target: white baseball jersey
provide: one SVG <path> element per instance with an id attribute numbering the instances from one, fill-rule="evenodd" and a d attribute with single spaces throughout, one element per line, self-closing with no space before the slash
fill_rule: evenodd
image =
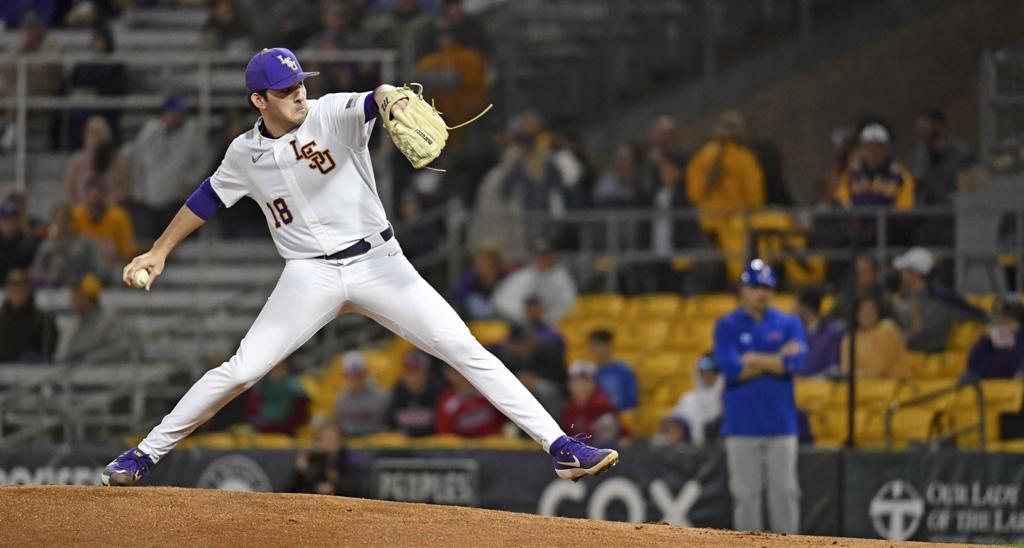
<path id="1" fill-rule="evenodd" d="M 329 93 L 318 99 L 308 100 L 308 114 L 301 125 L 277 139 L 267 138 L 256 126 L 233 141 L 219 167 L 210 179 L 212 187 L 227 208 L 246 196 L 251 197 L 261 206 L 279 253 L 286 259 L 308 258 L 335 253 L 371 234 L 386 230 L 388 223 L 377 190 L 367 145 L 375 123 L 366 121 L 363 103 L 369 93 Z"/>

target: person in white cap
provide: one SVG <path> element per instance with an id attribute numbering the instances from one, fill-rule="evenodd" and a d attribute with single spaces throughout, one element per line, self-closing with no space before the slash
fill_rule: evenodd
<path id="1" fill-rule="evenodd" d="M 970 311 L 969 306 L 954 294 L 942 295 L 943 291 L 935 291 L 929 280 L 936 266 L 934 255 L 927 249 L 915 246 L 893 260 L 893 268 L 899 272 L 901 283 L 895 306 L 896 318 L 905 335 L 908 350 L 918 352 L 941 352 L 945 350 L 950 333 L 955 322 L 966 317 Z"/>
<path id="2" fill-rule="evenodd" d="M 845 206 L 889 206 L 897 210 L 908 210 L 914 208 L 915 184 L 909 170 L 892 158 L 889 146 L 890 138 L 888 130 L 882 124 L 872 123 L 865 125 L 860 134 L 860 146 L 854 155 L 849 171 L 841 178 L 836 193 L 836 201 Z"/>

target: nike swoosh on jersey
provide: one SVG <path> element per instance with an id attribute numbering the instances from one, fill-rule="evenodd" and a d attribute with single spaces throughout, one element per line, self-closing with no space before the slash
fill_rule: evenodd
<path id="1" fill-rule="evenodd" d="M 580 462 L 576 456 L 573 456 L 573 461 L 569 462 L 557 461 L 557 464 L 564 466 L 575 467 L 580 467 Z"/>
<path id="2" fill-rule="evenodd" d="M 261 158 L 264 153 L 266 151 L 255 154 L 252 157 L 252 161 L 254 164 Z"/>

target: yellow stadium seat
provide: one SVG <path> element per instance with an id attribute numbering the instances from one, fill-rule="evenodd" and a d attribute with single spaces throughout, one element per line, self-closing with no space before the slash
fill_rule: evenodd
<path id="1" fill-rule="evenodd" d="M 928 394 L 932 394 L 955 385 L 955 380 L 941 379 L 913 379 L 903 383 L 897 388 L 896 399 L 899 401 L 905 401 L 909 399 Z M 941 396 L 937 396 L 933 399 L 920 405 L 924 408 L 936 410 L 942 409 L 954 403 L 957 397 L 957 393 L 951 392 Z"/>
<path id="2" fill-rule="evenodd" d="M 834 406 L 820 412 L 817 422 L 816 429 L 813 433 L 816 441 L 820 441 L 822 445 L 833 446 L 839 446 L 843 444 L 847 438 L 848 426 L 848 414 L 845 406 Z"/>
<path id="3" fill-rule="evenodd" d="M 856 415 L 856 436 L 855 440 L 858 448 L 884 448 L 886 440 L 884 423 L 885 421 L 884 412 L 877 411 L 859 411 Z"/>
<path id="4" fill-rule="evenodd" d="M 507 340 L 510 329 L 509 323 L 499 320 L 477 320 L 472 321 L 467 324 L 471 332 L 480 343 L 485 346 L 490 346 L 503 343 Z"/>
<path id="5" fill-rule="evenodd" d="M 984 294 L 982 295 L 967 295 L 966 300 L 971 304 L 989 313 L 993 312 L 996 296 L 991 294 Z"/>
<path id="6" fill-rule="evenodd" d="M 777 309 L 787 313 L 795 313 L 797 305 L 796 297 L 791 294 L 777 293 L 772 296 L 771 301 L 772 306 Z"/>
<path id="7" fill-rule="evenodd" d="M 703 352 L 710 351 L 713 346 L 715 319 L 700 319 L 693 318 L 676 321 L 673 325 L 665 343 L 668 348 L 693 352 Z"/>
<path id="8" fill-rule="evenodd" d="M 658 351 L 650 354 L 641 359 L 635 366 L 638 375 L 652 376 L 662 380 L 692 375 L 693 364 L 687 361 L 692 357 L 683 353 L 667 351 Z"/>
<path id="9" fill-rule="evenodd" d="M 672 326 L 672 321 L 661 319 L 642 320 L 620 325 L 615 334 L 613 345 L 616 348 L 646 350 L 654 350 L 660 348 L 664 343 Z"/>
<path id="10" fill-rule="evenodd" d="M 651 294 L 631 298 L 626 308 L 625 317 L 631 320 L 662 319 L 672 319 L 682 310 L 683 304 L 682 298 L 675 294 Z"/>
<path id="11" fill-rule="evenodd" d="M 966 371 L 967 365 L 967 353 L 958 351 L 948 351 L 943 354 L 944 360 L 943 370 L 946 377 L 958 377 Z"/>
<path id="12" fill-rule="evenodd" d="M 371 349 L 367 349 L 362 351 L 367 364 L 368 372 L 369 376 L 381 387 L 385 389 L 391 388 L 397 381 L 401 373 L 401 361 L 395 361 L 391 353 L 386 350 Z"/>
<path id="13" fill-rule="evenodd" d="M 715 294 L 707 294 L 694 297 L 693 302 L 694 306 L 690 308 L 693 316 L 711 319 L 716 319 L 734 310 L 738 305 L 738 300 L 735 295 L 727 293 L 719 293 Z"/>
<path id="14" fill-rule="evenodd" d="M 836 296 L 829 294 L 822 297 L 821 308 L 821 313 L 824 315 L 830 314 L 835 308 L 837 301 Z"/>
<path id="15" fill-rule="evenodd" d="M 617 318 L 625 307 L 625 299 L 622 295 L 616 294 L 587 294 L 578 297 L 574 305 L 571 315 L 575 316 L 592 317 Z"/>
<path id="16" fill-rule="evenodd" d="M 798 407 L 809 412 L 817 411 L 829 407 L 836 383 L 832 381 L 824 379 L 819 379 L 797 378 L 794 384 L 796 402 Z"/>
<path id="17" fill-rule="evenodd" d="M 893 417 L 893 437 L 894 447 L 901 448 L 906 446 L 909 442 L 926 440 L 930 434 L 930 430 L 935 413 L 931 409 L 908 408 L 897 411 Z"/>
<path id="18" fill-rule="evenodd" d="M 293 449 L 296 445 L 296 440 L 292 437 L 285 434 L 271 433 L 264 433 L 253 436 L 249 441 L 250 447 L 257 449 Z"/>
<path id="19" fill-rule="evenodd" d="M 982 381 L 982 390 L 985 400 L 986 411 L 1011 412 L 1016 412 L 1020 410 L 1024 393 L 1024 385 L 1021 381 L 1009 379 L 1001 380 L 988 380 Z"/>
<path id="20" fill-rule="evenodd" d="M 985 325 L 975 322 L 960 322 L 955 325 L 950 334 L 947 344 L 947 349 L 953 351 L 968 352 L 984 331 Z"/>
<path id="21" fill-rule="evenodd" d="M 878 409 L 887 407 L 889 403 L 896 394 L 897 381 L 890 379 L 858 379 L 855 388 L 855 395 L 858 406 L 865 408 Z"/>
<path id="22" fill-rule="evenodd" d="M 912 378 L 926 378 L 926 373 L 925 368 L 928 358 L 928 354 L 917 352 L 911 352 L 909 351 L 904 354 L 904 362 Z"/>
<path id="23" fill-rule="evenodd" d="M 234 434 L 225 432 L 206 432 L 193 437 L 192 441 L 196 446 L 211 449 L 233 450 L 239 448 L 240 444 Z"/>

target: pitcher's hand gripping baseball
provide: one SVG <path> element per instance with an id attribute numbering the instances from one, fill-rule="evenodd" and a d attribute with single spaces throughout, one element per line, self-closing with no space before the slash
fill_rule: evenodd
<path id="1" fill-rule="evenodd" d="M 161 274 L 165 264 L 166 257 L 151 250 L 134 258 L 123 270 L 123 280 L 126 285 L 133 288 L 149 290 L 156 279 Z"/>
<path id="2" fill-rule="evenodd" d="M 456 126 L 448 126 L 435 108 L 424 100 L 422 94 L 423 88 L 421 84 L 413 83 L 399 88 L 391 86 L 382 86 L 376 93 L 375 98 L 382 116 L 383 124 L 397 148 L 402 152 L 416 169 L 424 168 L 438 157 L 444 149 L 448 136 L 448 131 L 462 127 L 477 120 L 491 109 L 493 105 L 489 105 L 482 112 L 472 119 Z M 419 89 L 415 92 L 410 86 L 415 86 Z"/>

